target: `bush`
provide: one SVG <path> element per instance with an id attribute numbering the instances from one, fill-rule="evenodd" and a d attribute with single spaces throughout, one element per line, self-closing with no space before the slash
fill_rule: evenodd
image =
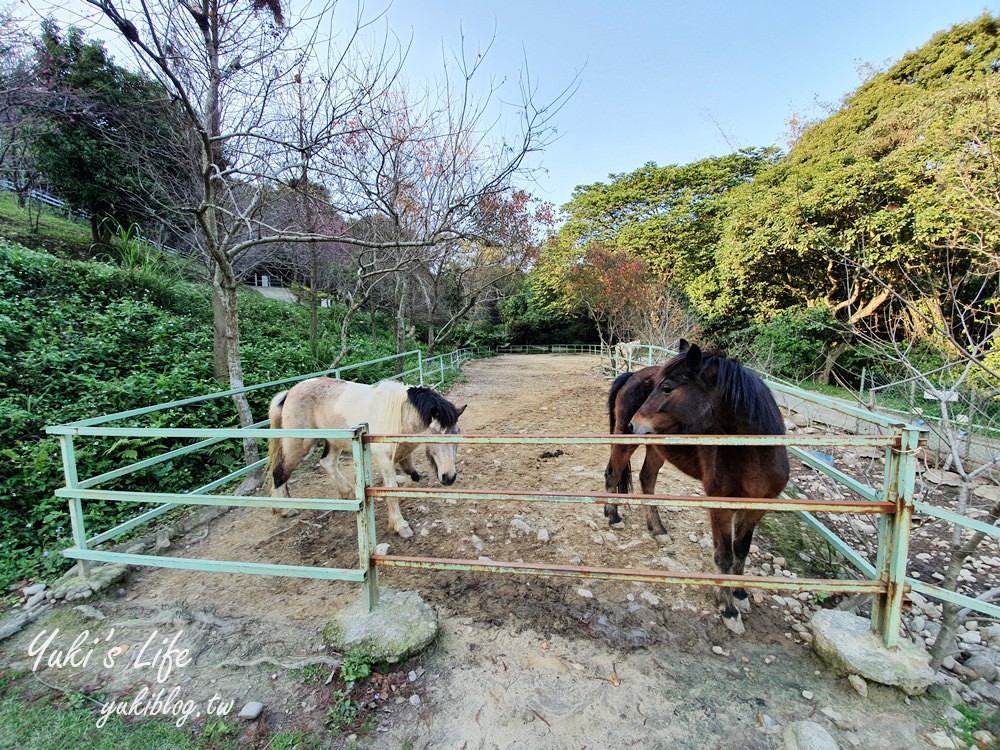
<path id="1" fill-rule="evenodd" d="M 5 498 L 0 524 L 0 580 L 6 584 L 17 579 L 51 575 L 71 564 L 57 552 L 70 545 L 66 502 L 52 494 L 65 483 L 58 439 L 45 433 L 45 427 L 225 390 L 212 374 L 212 309 L 206 288 L 181 281 L 173 272 L 161 276 L 152 269 L 121 269 L 103 263 L 65 261 L 0 240 L 0 474 L 0 496 Z M 240 327 L 245 380 L 249 386 L 324 369 L 330 360 L 320 361 L 308 351 L 308 309 L 247 292 L 240 297 Z M 190 491 L 239 467 L 243 453 L 237 441 L 224 441 L 204 451 L 163 462 L 101 486 L 111 489 L 170 492 Z M 75 438 L 74 445 L 80 475 L 86 478 L 181 446 L 185 439 Z M 230 399 L 215 399 L 205 403 L 131 419 L 126 423 L 150 427 L 202 427 L 237 426 L 238 419 Z M 84 505 L 88 534 L 106 529 L 137 513 L 136 505 L 88 500 Z M 370 340 L 370 324 L 362 319 L 350 338 L 352 362 L 394 354 L 392 338 Z M 340 308 L 321 308 L 321 340 L 338 352 Z M 393 362 L 348 373 L 351 378 L 370 382 L 392 374 Z M 263 419 L 273 391 L 249 393 L 254 418 Z"/>
<path id="2" fill-rule="evenodd" d="M 774 375 L 798 381 L 814 379 L 823 366 L 825 354 L 844 333 L 843 327 L 828 308 L 820 306 L 812 308 L 792 308 L 782 311 L 767 322 L 759 323 L 730 335 L 724 342 L 730 353 Z"/>

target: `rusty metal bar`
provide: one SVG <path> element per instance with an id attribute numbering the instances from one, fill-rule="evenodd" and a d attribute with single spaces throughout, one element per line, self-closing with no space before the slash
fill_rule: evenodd
<path id="1" fill-rule="evenodd" d="M 610 434 L 574 436 L 570 435 L 547 435 L 543 436 L 478 434 L 474 435 L 459 434 L 455 435 L 421 433 L 417 434 L 397 434 L 369 435 L 364 438 L 365 442 L 382 443 L 489 444 L 558 445 L 606 445 L 611 444 L 634 445 L 777 445 L 800 446 L 858 446 L 899 447 L 899 435 L 800 435 L 627 435 Z"/>
<path id="2" fill-rule="evenodd" d="M 692 573 L 688 572 L 603 568 L 568 565 L 433 558 L 390 555 L 372 555 L 373 559 L 378 567 L 411 568 L 426 570 L 450 570 L 468 572 L 483 572 L 578 578 L 598 580 L 616 580 L 668 584 L 719 586 L 731 588 L 751 587 L 769 590 L 841 592 L 856 594 L 879 594 L 885 592 L 885 583 L 878 581 L 843 579 L 780 578 L 774 577 Z"/>
<path id="3" fill-rule="evenodd" d="M 916 469 L 916 452 L 920 443 L 920 429 L 908 427 L 901 428 L 901 445 L 899 450 L 892 452 L 886 467 L 886 498 L 893 500 L 896 505 L 895 513 L 883 516 L 880 524 L 879 547 L 876 564 L 880 579 L 886 583 L 886 593 L 876 596 L 872 612 L 872 629 L 880 634 L 886 648 L 895 648 L 898 642 L 902 613 L 903 598 L 907 586 L 906 575 L 910 529 L 914 506 L 914 493 Z"/>
<path id="4" fill-rule="evenodd" d="M 569 504 L 600 504 L 609 503 L 677 507 L 742 509 L 755 508 L 779 511 L 796 511 L 840 513 L 847 512 L 876 515 L 896 512 L 896 505 L 892 502 L 874 502 L 862 499 L 858 500 L 827 501 L 796 498 L 741 498 L 710 496 L 682 496 L 604 493 L 581 494 L 567 493 L 504 491 L 452 491 L 429 488 L 410 487 L 406 488 L 370 487 L 367 491 L 371 497 L 393 497 L 413 499 L 457 500 L 479 502 L 507 501 L 526 502 L 545 502 Z"/>

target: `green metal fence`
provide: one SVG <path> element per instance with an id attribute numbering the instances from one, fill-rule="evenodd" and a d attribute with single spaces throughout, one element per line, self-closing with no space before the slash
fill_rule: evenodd
<path id="1" fill-rule="evenodd" d="M 212 429 L 112 426 L 126 419 L 247 391 L 277 388 L 308 377 L 331 374 L 337 377 L 375 362 L 368 362 L 309 375 L 47 428 L 61 440 L 66 485 L 55 493 L 69 502 L 74 546 L 62 554 L 81 560 L 227 572 L 343 580 L 361 583 L 370 607 L 378 600 L 377 567 L 410 567 L 736 587 L 749 586 L 759 589 L 870 594 L 874 596 L 873 627 L 889 647 L 897 642 L 904 594 L 909 588 L 993 614 L 998 608 L 906 578 L 907 543 L 914 504 L 915 453 L 921 436 L 916 427 L 780 384 L 768 383 L 774 389 L 836 409 L 878 427 L 878 435 L 696 436 L 702 444 L 785 444 L 792 455 L 850 489 L 860 499 L 829 501 L 784 496 L 776 499 L 629 495 L 628 504 L 682 507 L 737 507 L 802 512 L 835 548 L 858 567 L 863 579 L 779 579 L 760 576 L 731 576 L 643 570 L 411 557 L 375 554 L 374 500 L 387 495 L 431 501 L 496 501 L 589 504 L 622 501 L 621 495 L 602 493 L 537 493 L 453 491 L 423 488 L 374 488 L 369 446 L 381 442 L 483 444 L 691 444 L 692 436 L 524 435 L 368 435 L 365 425 L 346 430 L 272 430 L 263 421 L 246 428 Z M 208 560 L 108 551 L 98 547 L 172 509 L 187 505 L 268 507 L 276 503 L 269 498 L 219 493 L 264 464 L 263 459 L 185 494 L 98 489 L 108 481 L 229 439 L 284 437 L 351 439 L 355 469 L 355 491 L 352 499 L 304 498 L 281 499 L 281 507 L 353 512 L 357 517 L 359 568 L 346 569 Z M 74 440 L 110 436 L 185 438 L 195 442 L 95 477 L 78 477 Z M 831 533 L 814 515 L 818 512 L 880 515 L 878 556 L 874 566 Z M 875 446 L 885 451 L 886 467 L 881 488 L 865 485 L 809 452 L 834 446 Z M 81 503 L 92 499 L 147 504 L 153 508 L 109 530 L 88 537 Z M 400 376 L 427 384 L 442 381 L 446 373 L 469 359 L 490 352 L 465 350 L 425 359 L 416 353 L 417 365 Z M 670 351 L 644 345 L 614 352 L 579 346 L 577 352 L 599 354 L 615 366 L 649 363 Z"/>

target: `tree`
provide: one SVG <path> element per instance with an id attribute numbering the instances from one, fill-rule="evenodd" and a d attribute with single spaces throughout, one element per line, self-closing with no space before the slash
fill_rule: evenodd
<path id="1" fill-rule="evenodd" d="M 369 24 L 358 16 L 347 30 L 335 28 L 331 6 L 305 19 L 287 19 L 277 0 L 249 4 L 240 1 L 116 4 L 110 0 L 87 0 L 123 36 L 183 109 L 196 151 L 198 182 L 194 200 L 185 208 L 196 222 L 200 249 L 211 266 L 217 352 L 224 358 L 231 387 L 242 388 L 235 262 L 252 248 L 290 243 L 325 243 L 333 241 L 378 251 L 428 247 L 466 234 L 467 218 L 478 197 L 506 188 L 531 152 L 543 146 L 551 131 L 552 107 L 535 107 L 531 87 L 523 89 L 521 138 L 518 143 L 486 148 L 491 133 L 483 127 L 483 112 L 471 105 L 471 82 L 477 68 L 461 59 L 459 87 L 442 89 L 441 104 L 420 110 L 393 88 L 400 57 L 386 46 L 377 55 L 364 54 L 357 42 Z M 277 214 L 265 210 L 280 186 L 323 184 L 335 209 L 354 226 L 381 215 L 398 231 L 388 241 L 351 230 L 329 235 L 322 227 L 309 232 L 300 226 L 272 223 Z M 413 200 L 407 179 L 424 155 L 437 152 L 441 179 L 425 183 L 442 190 Z M 352 316 L 369 293 L 370 278 L 384 277 L 391 270 L 376 269 L 363 256 L 356 294 L 347 314 Z M 311 82 L 308 109 L 291 118 L 286 106 L 305 77 Z M 241 424 L 253 423 L 245 398 L 236 397 Z M 329 24 L 330 39 L 318 33 Z M 251 442 L 246 445 L 248 457 L 256 450 Z M 340 47 L 331 38 L 340 31 Z M 472 153 L 469 145 L 484 145 Z"/>
<path id="2" fill-rule="evenodd" d="M 149 175 L 169 172 L 173 166 L 162 158 L 171 152 L 161 146 L 170 141 L 177 119 L 163 88 L 150 79 L 115 65 L 100 41 L 86 41 L 80 28 L 70 28 L 64 35 L 53 21 L 45 20 L 36 47 L 35 86 L 30 107 L 37 123 L 30 140 L 35 162 L 50 187 L 73 208 L 89 214 L 94 244 L 107 244 L 114 227 L 151 223 Z"/>

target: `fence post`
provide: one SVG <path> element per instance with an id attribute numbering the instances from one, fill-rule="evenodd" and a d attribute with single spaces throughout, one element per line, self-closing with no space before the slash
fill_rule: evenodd
<path id="1" fill-rule="evenodd" d="M 372 485 L 372 470 L 370 456 L 370 446 L 362 440 L 368 432 L 367 422 L 355 427 L 352 439 L 352 452 L 355 465 L 355 498 L 361 502 L 357 517 L 358 535 L 359 565 L 366 571 L 366 578 L 362 585 L 365 602 L 369 611 L 374 609 L 378 601 L 378 576 L 376 567 L 370 559 L 376 545 L 376 533 L 374 507 L 374 500 L 367 494 L 367 488 Z"/>
<path id="2" fill-rule="evenodd" d="M 422 354 L 420 350 L 416 350 L 418 362 L 419 381 L 419 385 L 424 385 L 425 380 L 424 376 L 423 361 Z"/>
<path id="3" fill-rule="evenodd" d="M 916 451 L 919 445 L 920 432 L 917 428 L 900 427 L 898 446 L 887 450 L 886 472 L 884 488 L 885 497 L 896 504 L 895 514 L 881 516 L 876 571 L 880 580 L 887 584 L 886 594 L 876 595 L 872 611 L 872 630 L 880 635 L 886 648 L 895 648 L 898 643 L 903 601 L 906 584 L 906 570 L 910 529 L 913 512 L 916 465 Z"/>
<path id="4" fill-rule="evenodd" d="M 75 451 L 71 435 L 60 435 L 59 437 L 66 485 L 66 489 L 71 490 L 78 488 L 79 482 L 75 458 Z M 75 547 L 79 549 L 87 549 L 87 538 L 85 526 L 85 521 L 82 509 L 82 500 L 78 497 L 74 497 L 69 500 L 69 508 L 71 524 L 71 529 Z M 78 572 L 81 577 L 87 577 L 91 565 L 90 561 L 80 559 L 78 563 Z"/>

